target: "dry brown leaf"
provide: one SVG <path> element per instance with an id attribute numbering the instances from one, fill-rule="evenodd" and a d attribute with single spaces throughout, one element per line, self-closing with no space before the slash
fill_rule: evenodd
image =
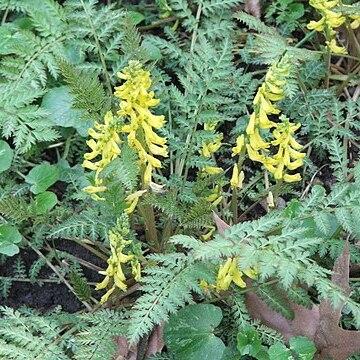
<path id="1" fill-rule="evenodd" d="M 260 18 L 261 16 L 261 9 L 260 0 L 246 0 L 245 3 L 245 11 L 251 15 L 252 15 L 255 17 Z"/>
<path id="2" fill-rule="evenodd" d="M 149 336 L 142 339 L 136 344 L 129 348 L 128 340 L 123 336 L 117 336 L 116 341 L 118 345 L 118 351 L 117 356 L 115 360 L 133 360 L 146 359 L 150 356 L 162 351 L 164 345 L 163 338 L 163 332 L 164 324 L 156 326 Z"/>

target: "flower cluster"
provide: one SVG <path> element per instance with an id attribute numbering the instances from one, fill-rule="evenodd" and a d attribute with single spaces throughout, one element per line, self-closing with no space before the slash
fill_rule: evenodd
<path id="1" fill-rule="evenodd" d="M 339 12 L 333 11 L 335 7 L 339 4 L 339 0 L 310 0 L 310 5 L 316 9 L 320 13 L 322 17 L 319 21 L 312 21 L 306 26 L 310 30 L 314 30 L 325 33 L 327 47 L 334 53 L 341 54 L 347 54 L 346 49 L 342 46 L 337 45 L 336 41 L 334 37 L 336 33 L 335 29 L 342 25 L 346 21 L 346 17 Z"/>
<path id="2" fill-rule="evenodd" d="M 227 290 L 230 286 L 233 281 L 237 286 L 243 288 L 247 287 L 243 277 L 244 274 L 238 269 L 238 260 L 235 256 L 235 258 L 228 258 L 224 265 L 221 265 L 219 269 L 216 281 L 216 292 Z M 257 272 L 252 269 L 248 269 L 243 272 L 250 278 L 253 279 L 257 279 Z"/>
<path id="3" fill-rule="evenodd" d="M 166 138 L 159 136 L 153 129 L 160 129 L 164 124 L 164 116 L 155 116 L 150 110 L 150 108 L 156 106 L 160 100 L 154 98 L 154 92 L 147 92 L 151 86 L 150 72 L 144 70 L 138 61 L 130 61 L 128 66 L 121 72 L 117 74 L 119 78 L 126 81 L 121 86 L 115 87 L 115 91 L 114 95 L 121 100 L 118 114 L 127 118 L 131 122 L 121 127 L 121 131 L 128 134 L 127 138 L 129 146 L 137 150 L 142 165 L 144 170 L 143 175 L 143 186 L 146 187 L 151 183 L 151 176 L 153 168 L 161 168 L 161 161 L 154 156 L 158 156 L 168 157 L 167 151 Z"/>
<path id="4" fill-rule="evenodd" d="M 112 113 L 108 112 L 104 118 L 104 124 L 102 124 L 95 122 L 94 128 L 90 128 L 88 132 L 92 139 L 87 141 L 87 144 L 92 151 L 84 155 L 84 161 L 82 165 L 84 167 L 96 171 L 95 177 L 94 186 L 89 186 L 84 188 L 84 191 L 90 193 L 95 200 L 102 200 L 98 193 L 106 191 L 106 187 L 102 185 L 102 180 L 99 176 L 102 170 L 113 160 L 120 155 L 120 150 L 119 145 L 121 140 L 118 134 L 119 126 L 115 120 Z M 100 160 L 94 161 L 96 157 L 100 157 Z"/>
<path id="5" fill-rule="evenodd" d="M 98 272 L 105 276 L 104 280 L 96 286 L 96 290 L 105 289 L 112 281 L 112 287 L 101 297 L 101 303 L 105 303 L 117 287 L 122 291 L 126 291 L 127 287 L 125 283 L 126 278 L 123 271 L 122 265 L 130 263 L 133 276 L 137 282 L 141 277 L 141 266 L 137 255 L 131 253 L 129 249 L 126 249 L 132 244 L 132 240 L 124 240 L 129 231 L 127 227 L 117 227 L 109 231 L 109 236 L 111 255 L 107 261 L 108 265 L 107 270 Z"/>
<path id="6" fill-rule="evenodd" d="M 284 116 L 280 116 L 281 122 L 277 123 L 270 120 L 268 116 L 273 115 L 277 115 L 281 112 L 276 106 L 276 102 L 284 98 L 284 87 L 286 80 L 290 72 L 290 66 L 288 57 L 284 55 L 279 62 L 272 65 L 269 69 L 265 77 L 265 81 L 258 90 L 253 102 L 254 107 L 254 111 L 251 115 L 246 130 L 247 138 L 242 134 L 237 140 L 237 144 L 233 149 L 233 156 L 238 154 L 246 147 L 249 156 L 251 160 L 262 163 L 267 170 L 274 175 L 276 180 L 283 180 L 288 183 L 301 180 L 300 174 L 287 174 L 285 170 L 294 170 L 302 165 L 305 154 L 298 152 L 302 147 L 292 136 L 296 130 L 300 127 L 300 124 L 293 124 Z M 261 137 L 261 132 L 269 131 L 271 128 L 271 133 L 274 140 L 270 141 L 266 141 Z M 234 167 L 232 182 L 233 187 L 240 181 L 235 179 L 239 171 Z M 275 155 L 270 155 L 275 148 L 279 148 Z"/>

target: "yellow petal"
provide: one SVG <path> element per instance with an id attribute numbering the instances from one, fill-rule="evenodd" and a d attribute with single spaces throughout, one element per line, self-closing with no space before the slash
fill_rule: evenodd
<path id="1" fill-rule="evenodd" d="M 237 270 L 234 275 L 232 280 L 235 284 L 241 288 L 245 288 L 246 287 L 246 283 L 245 282 L 242 278 L 242 272 L 241 272 L 238 270 Z"/>
<path id="2" fill-rule="evenodd" d="M 100 303 L 102 304 L 106 302 L 111 294 L 112 294 L 115 289 L 115 286 L 114 286 L 104 294 L 101 298 Z"/>
<path id="3" fill-rule="evenodd" d="M 109 276 L 106 276 L 103 280 L 102 282 L 97 284 L 95 290 L 100 290 L 106 288 L 109 282 L 110 278 Z"/>
<path id="4" fill-rule="evenodd" d="M 298 172 L 298 174 L 291 175 L 287 174 L 285 174 L 283 178 L 285 182 L 294 182 L 301 181 L 301 176 Z"/>
<path id="5" fill-rule="evenodd" d="M 246 132 L 248 135 L 253 134 L 256 123 L 255 124 L 256 119 L 256 115 L 255 112 L 253 112 L 250 117 L 248 125 L 246 129 Z"/>
<path id="6" fill-rule="evenodd" d="M 90 194 L 96 193 L 98 192 L 102 192 L 106 191 L 106 186 L 88 186 L 82 189 L 84 190 L 84 191 Z"/>
<path id="7" fill-rule="evenodd" d="M 223 172 L 223 169 L 219 167 L 206 166 L 203 170 L 207 173 L 213 175 L 219 174 Z"/>
<path id="8" fill-rule="evenodd" d="M 245 138 L 243 133 L 242 135 L 238 136 L 236 140 L 236 146 L 232 148 L 232 157 L 240 153 L 243 148 L 245 144 Z"/>
<path id="9" fill-rule="evenodd" d="M 149 163 L 148 163 L 145 170 L 144 175 L 144 186 L 147 187 L 150 185 L 152 176 L 152 165 Z"/>
<path id="10" fill-rule="evenodd" d="M 232 176 L 230 182 L 232 188 L 234 189 L 238 187 L 239 185 L 239 171 L 237 163 L 236 162 L 233 168 Z"/>
<path id="11" fill-rule="evenodd" d="M 255 161 L 262 162 L 265 160 L 265 156 L 261 154 L 257 151 L 252 148 L 248 143 L 246 146 L 248 154 L 251 160 Z"/>

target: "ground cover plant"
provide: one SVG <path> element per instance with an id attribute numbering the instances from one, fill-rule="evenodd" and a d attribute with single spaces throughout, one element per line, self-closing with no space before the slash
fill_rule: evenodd
<path id="1" fill-rule="evenodd" d="M 293 359 L 360 359 L 360 166 L 358 162 L 360 121 L 360 2 L 342 0 L 287 0 L 265 1 L 213 0 L 102 1 L 92 0 L 0 0 L 0 307 L 0 359 L 178 359 L 182 360 Z"/>

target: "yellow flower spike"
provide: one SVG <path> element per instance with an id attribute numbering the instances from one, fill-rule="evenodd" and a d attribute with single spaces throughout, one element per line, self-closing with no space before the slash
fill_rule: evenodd
<path id="1" fill-rule="evenodd" d="M 263 108 L 260 108 L 259 111 L 259 122 L 260 128 L 265 129 L 271 128 L 275 126 L 275 123 L 269 120 L 265 111 Z M 253 129 L 253 131 L 252 134 L 254 131 Z M 249 132 L 248 134 L 250 134 Z"/>
<path id="2" fill-rule="evenodd" d="M 150 152 L 155 155 L 160 155 L 164 157 L 167 157 L 168 155 L 167 151 L 167 147 L 159 146 L 154 144 L 150 144 L 149 147 Z"/>
<path id="3" fill-rule="evenodd" d="M 221 196 L 218 196 L 218 198 L 212 202 L 212 206 L 215 207 L 219 205 L 223 199 L 223 196 L 219 195 Z"/>
<path id="4" fill-rule="evenodd" d="M 98 272 L 106 276 L 104 280 L 96 286 L 96 290 L 100 290 L 106 288 L 112 279 L 112 286 L 101 299 L 101 303 L 105 303 L 113 292 L 117 288 L 122 291 L 126 291 L 127 287 L 126 282 L 125 284 L 126 279 L 123 268 L 126 264 L 130 263 L 131 271 L 134 276 L 135 280 L 139 280 L 141 276 L 141 266 L 138 257 L 129 251 L 124 249 L 131 244 L 133 240 L 125 240 L 124 237 L 128 232 L 127 228 L 123 229 L 122 227 L 116 227 L 109 231 L 109 235 L 111 255 L 107 261 L 108 265 L 107 270 Z"/>
<path id="5" fill-rule="evenodd" d="M 230 286 L 233 281 L 237 286 L 242 288 L 246 287 L 246 283 L 243 279 L 243 274 L 238 268 L 238 258 L 237 257 L 233 258 L 228 258 L 224 265 L 220 265 L 216 281 L 216 292 L 227 290 Z M 248 276 L 253 279 L 257 279 L 257 273 L 255 269 L 247 269 L 244 273 Z"/>
<path id="6" fill-rule="evenodd" d="M 236 140 L 236 146 L 232 148 L 232 157 L 233 157 L 240 153 L 245 145 L 245 138 L 243 133 L 242 135 L 238 136 Z"/>
<path id="7" fill-rule="evenodd" d="M 141 265 L 138 261 L 137 263 L 133 263 L 131 264 L 132 268 L 132 273 L 134 277 L 135 281 L 139 281 L 141 278 Z"/>
<path id="8" fill-rule="evenodd" d="M 207 144 L 205 143 L 203 143 L 203 147 L 202 148 L 199 152 L 202 156 L 206 158 L 210 158 L 211 157 L 211 153 L 209 148 Z"/>
<path id="9" fill-rule="evenodd" d="M 345 48 L 336 44 L 335 36 L 336 32 L 335 29 L 345 23 L 346 17 L 341 13 L 332 10 L 340 3 L 336 0 L 332 1 L 320 0 L 310 0 L 310 6 L 315 7 L 322 17 L 319 21 L 311 21 L 307 26 L 309 30 L 315 30 L 320 32 L 324 32 L 326 39 L 327 48 L 332 52 L 336 54 L 348 54 Z"/>
<path id="10" fill-rule="evenodd" d="M 254 280 L 257 280 L 258 278 L 258 274 L 257 270 L 249 268 L 249 269 L 244 270 L 244 273 L 250 278 Z"/>
<path id="11" fill-rule="evenodd" d="M 303 161 L 302 159 L 298 159 L 293 162 L 290 162 L 287 166 L 288 169 L 290 170 L 294 170 L 302 166 L 303 165 Z"/>
<path id="12" fill-rule="evenodd" d="M 106 187 L 101 185 L 101 180 L 99 179 L 99 175 L 106 165 L 120 155 L 120 149 L 118 145 L 122 142 L 121 141 L 117 133 L 118 129 L 116 122 L 111 112 L 107 112 L 104 117 L 104 124 L 100 124 L 95 121 L 94 128 L 99 131 L 95 131 L 92 127 L 88 132 L 92 139 L 88 140 L 87 144 L 92 151 L 84 155 L 84 161 L 82 165 L 84 167 L 91 170 L 96 171 L 95 178 L 95 182 L 94 186 L 89 186 L 83 189 L 91 195 L 94 200 L 104 200 L 95 193 L 106 191 Z M 100 156 L 101 160 L 94 162 L 90 161 Z"/>
<path id="13" fill-rule="evenodd" d="M 232 259 L 230 258 L 228 258 L 224 265 L 220 265 L 218 274 L 218 278 L 224 278 L 228 272 L 230 268 L 232 261 Z"/>
<path id="14" fill-rule="evenodd" d="M 166 138 L 164 138 L 155 133 L 153 129 L 160 129 L 165 124 L 165 117 L 162 115 L 155 115 L 149 110 L 161 101 L 154 98 L 155 95 L 153 91 L 148 91 L 152 84 L 149 71 L 144 70 L 139 61 L 130 61 L 128 66 L 122 72 L 118 73 L 118 77 L 125 81 L 121 86 L 115 87 L 115 96 L 122 100 L 120 103 L 119 115 L 126 116 L 130 123 L 123 126 L 122 131 L 128 134 L 127 138 L 129 146 L 137 150 L 143 169 L 145 186 L 149 186 L 151 181 L 151 173 L 153 168 L 161 168 L 161 161 L 153 156 L 168 157 L 166 142 Z M 131 211 L 133 206 L 126 211 Z"/>

